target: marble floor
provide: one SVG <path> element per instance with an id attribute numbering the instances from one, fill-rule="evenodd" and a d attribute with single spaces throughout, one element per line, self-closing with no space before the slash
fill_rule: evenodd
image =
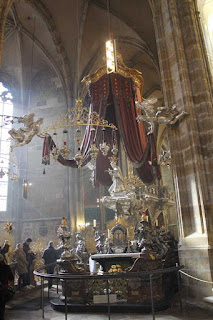
<path id="1" fill-rule="evenodd" d="M 155 317 L 156 320 L 196 320 L 200 319 L 205 320 L 213 320 L 213 312 L 207 311 L 203 311 L 199 309 L 193 308 L 194 309 L 186 310 L 182 313 L 184 314 L 179 314 L 176 309 L 171 309 L 166 312 L 158 312 Z M 17 310 L 15 308 L 12 310 L 6 310 L 5 320 L 37 320 L 42 319 L 41 310 L 33 311 L 35 310 L 30 310 L 21 309 Z M 68 314 L 68 320 L 109 320 L 108 316 L 105 314 L 86 314 L 80 313 L 82 314 Z M 142 314 L 111 314 L 111 320 L 152 320 L 152 315 Z M 53 310 L 50 305 L 45 307 L 45 320 L 64 320 L 65 318 L 64 314 Z"/>
<path id="2" fill-rule="evenodd" d="M 24 293 L 16 294 L 16 298 L 10 302 L 6 309 L 5 316 L 5 320 L 37 320 L 42 319 L 42 313 L 40 307 L 40 290 L 32 290 Z M 189 305 L 184 305 L 183 313 L 180 312 L 178 305 L 174 305 L 172 308 L 165 311 L 160 312 L 156 312 L 155 319 L 158 320 L 213 320 L 213 309 L 202 309 L 195 306 Z M 68 320 L 107 320 L 109 319 L 107 314 L 78 313 L 69 313 L 67 319 Z M 136 314 L 132 313 L 126 314 L 115 313 L 111 315 L 111 320 L 151 320 L 153 319 L 151 314 Z M 46 297 L 45 304 L 45 320 L 65 320 L 65 316 L 64 313 L 55 311 L 52 308 L 49 302 Z M 57 297 L 56 289 L 53 288 L 50 293 L 51 298 Z M 47 293 L 44 294 L 47 296 Z"/>

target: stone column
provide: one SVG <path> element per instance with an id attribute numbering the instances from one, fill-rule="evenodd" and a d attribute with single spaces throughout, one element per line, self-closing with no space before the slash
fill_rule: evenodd
<path id="1" fill-rule="evenodd" d="M 180 262 L 185 265 L 186 272 L 201 279 L 212 281 L 212 268 L 213 218 L 212 212 L 213 208 L 213 176 L 212 172 L 213 162 L 213 121 L 212 98 L 212 82 L 204 56 L 205 52 L 201 38 L 195 10 L 194 2 L 190 0 L 150 0 L 156 36 L 163 93 L 166 105 L 170 107 L 175 103 L 179 111 L 184 110 L 190 114 L 184 120 L 168 130 L 173 166 L 173 174 L 175 189 L 179 223 L 179 248 Z M 186 279 L 188 297 L 200 297 L 211 294 L 211 286 Z"/>
<path id="2" fill-rule="evenodd" d="M 70 179 L 69 184 L 70 204 L 70 215 L 71 231 L 73 234 L 73 239 L 75 238 L 74 235 L 77 230 L 78 230 L 79 226 L 80 225 L 85 224 L 84 207 L 84 186 L 83 182 L 82 169 L 73 168 L 71 169 L 70 167 Z"/>

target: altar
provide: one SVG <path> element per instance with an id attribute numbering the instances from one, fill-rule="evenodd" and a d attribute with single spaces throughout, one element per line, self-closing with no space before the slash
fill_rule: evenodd
<path id="1" fill-rule="evenodd" d="M 94 260 L 99 263 L 102 267 L 104 272 L 108 272 L 110 269 L 112 265 L 121 265 L 121 269 L 124 271 L 127 268 L 132 266 L 135 260 L 142 257 L 143 255 L 142 253 L 138 252 L 136 253 L 120 253 L 114 254 L 95 254 L 91 255 L 91 259 Z"/>

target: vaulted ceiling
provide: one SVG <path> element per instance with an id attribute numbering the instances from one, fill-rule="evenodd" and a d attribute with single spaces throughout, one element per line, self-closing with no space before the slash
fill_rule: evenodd
<path id="1" fill-rule="evenodd" d="M 117 49 L 122 55 L 125 63 L 128 67 L 135 68 L 142 72 L 145 81 L 144 92 L 145 97 L 154 90 L 159 90 L 160 82 L 157 53 L 152 15 L 148 0 L 114 0 L 109 2 L 105 0 L 30 0 L 22 1 L 16 0 L 11 7 L 6 24 L 5 31 L 1 72 L 9 74 L 20 87 L 23 96 L 23 100 L 26 105 L 31 75 L 33 77 L 47 67 L 52 68 L 60 78 L 64 89 L 71 98 L 76 96 L 77 83 L 86 75 L 93 72 L 104 64 L 105 48 L 105 42 L 109 37 L 109 19 L 110 19 L 114 37 L 117 41 Z"/>

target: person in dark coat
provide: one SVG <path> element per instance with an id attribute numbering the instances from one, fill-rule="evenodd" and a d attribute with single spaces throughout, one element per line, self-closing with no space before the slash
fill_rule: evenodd
<path id="1" fill-rule="evenodd" d="M 5 239 L 3 247 L 0 247 L 0 255 L 1 253 L 6 260 L 5 254 L 8 253 L 9 249 L 9 243 L 8 242 L 10 241 L 6 240 Z"/>
<path id="2" fill-rule="evenodd" d="M 46 272 L 53 275 L 56 264 L 56 260 L 60 257 L 61 252 L 62 254 L 63 249 L 60 247 L 56 249 L 55 249 L 52 241 L 50 241 L 48 245 L 48 248 L 45 249 L 42 256 L 42 259 L 44 259 L 45 265 L 53 264 L 51 266 L 47 266 L 46 268 Z M 52 286 L 52 278 L 49 278 L 48 284 L 49 288 L 49 290 Z"/>
<path id="3" fill-rule="evenodd" d="M 7 301 L 7 296 L 6 298 L 4 289 L 8 287 L 9 283 L 9 281 L 13 281 L 14 279 L 14 277 L 11 270 L 9 265 L 7 265 L 6 260 L 5 260 L 3 255 L 1 253 L 0 256 L 0 320 L 4 320 L 5 306 L 5 305 Z"/>
<path id="4" fill-rule="evenodd" d="M 28 264 L 27 268 L 27 272 L 26 283 L 28 285 L 30 285 L 30 280 L 31 270 L 32 272 L 31 267 L 33 263 L 33 261 L 36 257 L 36 256 L 33 252 L 30 247 L 30 242 L 31 244 L 32 240 L 31 238 L 27 238 L 23 244 L 23 250 L 26 255 L 26 259 Z"/>

